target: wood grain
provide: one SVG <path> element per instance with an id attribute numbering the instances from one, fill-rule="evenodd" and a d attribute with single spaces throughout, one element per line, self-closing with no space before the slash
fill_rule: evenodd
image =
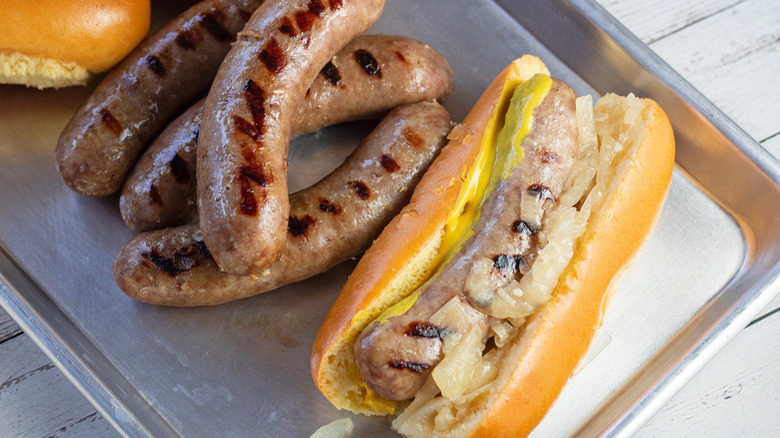
<path id="1" fill-rule="evenodd" d="M 2 419 L 0 423 L 0 437 L 113 437 L 118 435 L 110 425 L 59 371 L 26 335 L 19 335 L 0 343 L 0 411 Z M 0 315 L 0 322 L 8 315 L 3 311 Z"/>
<path id="2" fill-rule="evenodd" d="M 780 436 L 780 401 L 776 395 L 777 384 L 780 380 L 780 326 L 780 318 L 775 314 L 748 327 L 741 332 L 728 344 L 667 403 L 637 434 L 637 438 L 665 436 L 726 436 L 739 437 Z M 763 313 L 780 306 L 780 299 L 776 299 Z"/>
<path id="3" fill-rule="evenodd" d="M 8 314 L 0 306 L 0 344 L 9 339 L 17 336 L 22 333 L 21 329 L 17 326 Z"/>
<path id="4" fill-rule="evenodd" d="M 761 142 L 761 145 L 775 157 L 780 159 L 780 132 L 777 133 Z"/>
<path id="5" fill-rule="evenodd" d="M 780 157 L 780 3 L 775 0 L 700 0 L 691 2 L 674 0 L 600 0 L 603 6 L 705 95 L 776 157 Z M 668 402 L 637 434 L 641 437 L 670 436 L 780 436 L 780 398 L 776 395 L 780 376 L 780 311 L 765 318 L 745 329 Z M 114 437 L 116 432 L 0 308 L 0 437 Z M 768 314 L 780 306 L 779 296 L 761 314 Z"/>
<path id="6" fill-rule="evenodd" d="M 637 1 L 625 0 L 602 0 L 598 2 L 645 43 L 650 44 L 683 28 L 690 26 L 707 17 L 718 14 L 719 12 L 745 0 L 708 0 L 690 1 L 668 0 L 641 0 Z"/>
<path id="7" fill-rule="evenodd" d="M 780 117 L 780 44 L 780 3 L 776 0 L 751 0 L 742 2 L 656 41 L 649 46 L 755 139 L 760 141 L 778 132 L 778 121 Z"/>

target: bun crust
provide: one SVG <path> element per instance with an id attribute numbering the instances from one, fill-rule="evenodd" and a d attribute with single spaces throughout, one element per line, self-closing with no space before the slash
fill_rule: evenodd
<path id="1" fill-rule="evenodd" d="M 416 284 L 425 271 L 425 267 L 433 258 L 439 246 L 444 222 L 459 193 L 463 177 L 478 153 L 484 129 L 496 109 L 505 84 L 509 80 L 525 80 L 537 73 L 549 73 L 543 62 L 534 56 L 526 55 L 512 63 L 495 78 L 460 125 L 456 126 L 449 136 L 450 141 L 422 178 L 409 203 L 386 227 L 362 258 L 359 267 L 352 273 L 326 318 L 315 341 L 311 361 L 313 378 L 319 389 L 336 407 L 371 415 L 383 415 L 383 412 L 373 409 L 363 403 L 364 390 L 358 386 L 360 379 L 352 357 L 352 345 L 361 331 L 386 308 L 411 292 L 409 286 Z"/>
<path id="2" fill-rule="evenodd" d="M 450 430 L 446 436 L 526 436 L 539 423 L 572 374 L 599 327 L 608 301 L 619 279 L 649 235 L 660 214 L 671 180 L 674 163 L 674 138 L 668 118 L 654 101 L 642 98 L 639 111 L 643 128 L 635 142 L 625 146 L 623 157 L 615 168 L 615 176 L 608 184 L 604 203 L 593 213 L 568 265 L 563 272 L 550 300 L 533 315 L 502 354 L 501 366 L 489 395 Z M 331 309 L 315 341 L 311 363 L 314 380 L 318 388 L 337 408 L 376 415 L 385 413 L 364 402 L 365 391 L 354 363 L 352 346 L 363 329 L 385 309 L 411 291 L 407 286 L 416 284 L 439 245 L 444 221 L 458 194 L 461 178 L 476 155 L 482 132 L 494 110 L 504 83 L 520 71 L 533 73 L 547 70 L 537 58 L 523 57 L 512 64 L 494 80 L 461 125 L 451 133 L 451 141 L 417 187 L 410 204 L 393 220 L 363 257 Z M 620 113 L 622 103 L 634 98 L 611 97 L 599 103 L 609 114 Z M 438 436 L 438 432 L 428 431 L 427 435 Z"/>
<path id="3" fill-rule="evenodd" d="M 589 346 L 599 327 L 610 296 L 623 273 L 649 235 L 661 212 L 671 179 L 674 161 L 674 140 L 670 123 L 666 115 L 654 101 L 644 98 L 647 129 L 640 143 L 634 150 L 628 166 L 612 184 L 607 200 L 596 216 L 592 217 L 569 266 L 565 270 L 552 298 L 528 324 L 534 330 L 526 330 L 524 343 L 507 357 L 516 364 L 501 391 L 495 395 L 491 407 L 476 423 L 473 432 L 467 436 L 526 436 L 539 423 L 566 383 Z"/>
<path id="4" fill-rule="evenodd" d="M 102 72 L 112 67 L 128 54 L 147 34 L 150 22 L 150 0 L 5 0 L 0 20 L 0 27 L 3 31 L 0 35 L 0 82 L 25 84 L 42 87 L 48 82 L 69 82 L 84 83 L 88 72 Z"/>

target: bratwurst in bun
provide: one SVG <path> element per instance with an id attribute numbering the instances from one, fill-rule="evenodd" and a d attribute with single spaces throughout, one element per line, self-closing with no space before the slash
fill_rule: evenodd
<path id="1" fill-rule="evenodd" d="M 674 160 L 674 140 L 668 118 L 654 101 L 606 94 L 593 106 L 589 96 L 579 97 L 564 83 L 551 77 L 540 59 L 526 55 L 510 64 L 491 84 L 462 123 L 450 133 L 450 141 L 419 183 L 408 206 L 389 224 L 361 260 L 326 317 L 315 342 L 311 363 L 315 384 L 336 407 L 370 415 L 398 414 L 392 427 L 406 436 L 518 436 L 528 434 L 544 416 L 579 362 L 599 326 L 612 289 L 658 219 L 671 179 Z"/>

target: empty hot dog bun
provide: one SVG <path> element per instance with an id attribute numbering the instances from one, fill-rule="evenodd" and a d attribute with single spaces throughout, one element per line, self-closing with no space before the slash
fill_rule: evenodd
<path id="1" fill-rule="evenodd" d="M 3 0 L 0 18 L 0 77 L 0 83 L 19 84 L 40 88 L 85 85 L 90 73 L 103 72 L 115 65 L 136 46 L 147 33 L 150 23 L 150 0 Z"/>
<path id="2" fill-rule="evenodd" d="M 541 60 L 527 55 L 514 61 L 491 83 L 466 118 L 449 136 L 450 140 L 416 188 L 409 204 L 392 220 L 357 265 L 323 323 L 314 344 L 311 365 L 315 384 L 335 407 L 369 415 L 397 414 L 392 427 L 405 436 L 524 436 L 539 423 L 564 386 L 595 335 L 616 282 L 648 236 L 659 215 L 670 184 L 674 160 L 674 140 L 668 117 L 653 100 L 606 95 L 593 107 L 589 97 L 576 99 L 575 156 L 561 193 L 536 183 L 524 190 L 506 190 L 506 184 L 518 175 L 503 164 L 511 161 L 532 173 L 537 166 L 566 167 L 565 149 L 532 144 L 546 120 L 563 120 L 558 114 L 544 120 L 538 114 L 564 108 L 569 87 L 550 77 Z M 481 272 L 476 245 L 484 236 L 495 236 L 488 223 L 502 223 L 501 213 L 516 206 L 501 203 L 522 191 L 518 218 L 502 232 L 538 252 L 496 253 Z M 463 276 L 464 290 L 443 299 L 430 291 L 450 288 L 445 275 Z M 525 137 L 507 147 L 502 126 L 516 125 Z M 479 279 L 504 279 L 501 287 L 488 293 L 481 289 Z M 492 168 L 503 175 L 480 184 L 479 170 Z M 563 104 L 545 107 L 547 98 L 555 93 Z M 482 207 L 476 207 L 482 197 L 479 186 L 487 186 Z M 471 225 L 460 227 L 456 221 L 471 218 Z M 499 159 L 481 157 L 490 149 Z M 557 133 L 551 136 L 554 143 L 565 143 Z M 407 385 L 415 389 L 411 396 L 403 395 Z M 385 333 L 401 323 L 402 331 Z M 524 104 L 526 113 L 511 112 Z M 453 236 L 453 230 L 468 237 Z"/>

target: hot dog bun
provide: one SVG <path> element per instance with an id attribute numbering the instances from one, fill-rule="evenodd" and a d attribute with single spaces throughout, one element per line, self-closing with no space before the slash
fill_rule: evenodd
<path id="1" fill-rule="evenodd" d="M 637 135 L 624 149 L 610 171 L 614 176 L 607 184 L 603 203 L 589 217 L 586 228 L 548 301 L 526 321 L 518 333 L 501 351 L 498 374 L 489 391 L 471 401 L 444 427 L 436 428 L 430 417 L 419 414 L 419 403 L 412 404 L 393 426 L 412 436 L 521 436 L 529 433 L 547 412 L 587 349 L 600 324 L 605 306 L 619 278 L 649 234 L 659 215 L 670 184 L 674 160 L 674 139 L 668 118 L 656 103 L 648 99 L 626 98 L 608 95 L 596 105 L 596 129 L 601 136 L 627 128 L 619 125 L 627 112 L 635 111 Z M 407 295 L 417 286 L 441 244 L 444 222 L 458 194 L 466 170 L 474 160 L 487 124 L 497 107 L 505 84 L 509 81 L 526 80 L 536 73 L 548 73 L 539 59 L 526 55 L 512 63 L 492 82 L 463 122 L 450 135 L 451 140 L 417 186 L 410 203 L 386 228 L 358 264 L 328 314 L 315 341 L 311 361 L 313 378 L 320 391 L 338 408 L 371 415 L 388 414 L 387 405 L 366 390 L 354 361 L 353 344 L 362 331 L 387 308 Z"/>
<path id="2" fill-rule="evenodd" d="M 60 87 L 85 84 L 90 73 L 105 71 L 115 65 L 136 46 L 147 33 L 150 23 L 150 0 L 4 0 L 0 17 L 0 76 L 0 83 L 21 84 L 37 88 Z"/>

